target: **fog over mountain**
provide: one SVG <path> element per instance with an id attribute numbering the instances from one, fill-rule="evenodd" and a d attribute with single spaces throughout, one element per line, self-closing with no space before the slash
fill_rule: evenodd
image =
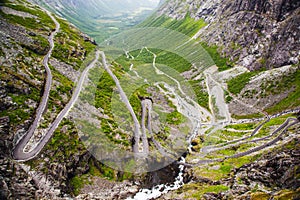
<path id="1" fill-rule="evenodd" d="M 64 0 L 40 0 L 42 1 L 33 0 L 33 2 L 40 4 L 44 4 L 48 6 L 53 9 L 57 9 L 60 12 L 62 12 L 64 8 L 70 8 L 75 9 L 71 11 L 84 11 L 85 9 L 87 15 L 102 14 L 110 14 L 121 13 L 132 12 L 142 7 L 151 9 L 155 8 L 158 4 L 160 0 L 144 0 L 140 1 L 136 0 L 84 0 L 72 0 L 68 1 Z"/>
<path id="2" fill-rule="evenodd" d="M 133 26 L 137 24 L 151 14 L 151 12 L 163 1 L 155 0 L 84 0 L 32 0 L 30 1 L 40 5 L 57 14 L 62 17 L 67 19 L 79 28 L 84 32 L 95 38 L 97 41 L 101 41 L 107 37 L 122 30 L 126 29 Z"/>

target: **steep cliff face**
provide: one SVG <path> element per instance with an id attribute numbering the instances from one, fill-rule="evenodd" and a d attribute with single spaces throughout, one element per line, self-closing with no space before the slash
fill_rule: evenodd
<path id="1" fill-rule="evenodd" d="M 209 1 L 203 0 L 193 1 L 171 0 L 164 4 L 159 11 L 159 15 L 166 15 L 173 18 L 181 19 L 187 14 L 197 20 L 202 18 L 209 24 L 194 36 L 212 45 L 215 44 L 220 47 L 219 50 L 223 55 L 252 70 L 265 67 L 269 69 L 291 64 L 295 64 L 299 63 L 300 49 L 300 40 L 299 42 L 300 33 L 299 29 L 300 23 L 300 2 L 296 0 L 277 0 L 273 1 L 269 0 L 265 1 L 258 0 L 254 1 L 244 0 L 233 1 L 227 0 L 223 1 L 217 0 Z"/>

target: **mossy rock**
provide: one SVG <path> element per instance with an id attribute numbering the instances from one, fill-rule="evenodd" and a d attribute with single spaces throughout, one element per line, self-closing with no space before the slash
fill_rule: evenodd
<path id="1" fill-rule="evenodd" d="M 300 188 L 295 191 L 288 190 L 284 190 L 280 191 L 274 195 L 273 199 L 276 200 L 287 200 L 296 199 L 300 199 Z"/>
<path id="2" fill-rule="evenodd" d="M 257 193 L 253 193 L 251 196 L 251 200 L 268 200 L 270 197 L 271 196 L 263 192 L 255 192 Z"/>

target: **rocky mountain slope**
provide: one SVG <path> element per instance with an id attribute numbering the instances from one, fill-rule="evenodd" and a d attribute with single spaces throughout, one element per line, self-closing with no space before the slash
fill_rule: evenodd
<path id="1" fill-rule="evenodd" d="M 101 188 L 102 192 L 95 197 L 103 199 L 123 198 L 137 191 L 138 187 L 127 180 L 134 179 L 136 183 L 152 185 L 151 176 L 144 175 L 135 177 L 129 173 L 119 172 L 103 165 L 90 154 L 78 137 L 78 132 L 73 121 L 68 117 L 63 120 L 48 143 L 37 157 L 26 162 L 18 162 L 12 158 L 12 152 L 16 143 L 28 130 L 33 121 L 44 91 L 46 75 L 43 59 L 50 49 L 49 34 L 55 30 L 55 24 L 46 11 L 40 7 L 25 0 L 6 0 L 0 2 L 0 72 L 0 145 L 1 149 L 0 156 L 0 199 L 61 199 L 77 196 L 85 185 L 93 184 L 93 188 L 86 187 L 83 191 L 97 193 Z M 82 71 L 93 58 L 96 45 L 94 40 L 80 31 L 76 27 L 60 17 L 50 14 L 60 23 L 60 29 L 54 37 L 54 48 L 49 63 L 53 78 L 47 108 L 35 133 L 34 140 L 39 140 L 47 131 L 49 126 L 71 98 L 73 91 Z M 176 176 L 175 171 L 173 175 L 169 173 L 165 181 Z M 80 199 L 87 198 L 84 193 L 76 198 Z M 120 196 L 119 191 L 125 187 L 127 188 Z M 122 182 L 125 178 L 127 181 Z"/>
<path id="2" fill-rule="evenodd" d="M 251 1 L 220 1 L 216 0 L 212 1 L 189 1 L 173 0 L 165 3 L 151 19 L 143 23 L 144 26 L 161 26 L 172 29 L 179 30 L 193 38 L 202 42 L 203 47 L 209 52 L 219 69 L 223 70 L 233 66 L 240 66 L 254 72 L 242 74 L 231 81 L 228 86 L 229 92 L 236 95 L 242 101 L 273 113 L 280 110 L 295 107 L 299 105 L 299 88 L 296 80 L 299 79 L 299 67 L 300 51 L 299 38 L 300 6 L 299 1 Z M 257 114 L 257 110 L 249 109 L 245 109 L 240 103 L 229 101 L 229 108 L 234 115 L 248 115 Z M 185 24 L 192 24 L 193 19 L 201 25 L 193 25 L 194 29 L 191 32 L 183 31 Z M 227 82 L 229 77 L 225 77 L 223 82 Z M 176 19 L 177 23 L 173 23 L 171 19 Z M 238 85 L 242 86 L 239 88 L 235 87 Z M 219 74 L 224 77 L 224 73 Z M 277 70 L 273 68 L 282 68 Z M 182 27 L 178 26 L 182 23 Z"/>
<path id="3" fill-rule="evenodd" d="M 71 191 L 70 178 L 87 169 L 79 166 L 86 164 L 91 156 L 79 145 L 72 124 L 68 119 L 59 127 L 65 131 L 56 133 L 53 137 L 58 139 L 65 145 L 60 147 L 60 152 L 69 153 L 68 159 L 64 159 L 53 150 L 54 141 L 47 146 L 43 154 L 36 160 L 25 163 L 14 161 L 11 157 L 11 152 L 15 143 L 21 135 L 25 134 L 33 120 L 44 88 L 46 74 L 42 61 L 49 50 L 48 36 L 56 26 L 48 14 L 42 9 L 25 1 L 1 1 L 0 8 L 0 30 L 0 62 L 1 76 L 0 88 L 1 94 L 0 105 L 0 144 L 1 148 L 0 159 L 0 199 L 29 199 L 45 197 L 50 198 L 61 195 L 66 191 Z M 68 101 L 71 95 L 73 86 L 80 74 L 80 69 L 87 57 L 95 48 L 93 40 L 86 36 L 63 19 L 56 17 L 61 25 L 61 29 L 54 39 L 55 47 L 49 62 L 53 77 L 54 83 L 51 87 L 50 96 L 48 103 L 48 110 L 45 114 L 38 131 L 37 135 L 42 134 L 58 113 Z"/>
<path id="4" fill-rule="evenodd" d="M 38 6 L 23 0 L 0 0 L 0 148 L 0 199 L 67 199 L 71 197 L 78 199 L 123 199 L 136 193 L 141 188 L 150 188 L 160 183 L 164 184 L 159 190 L 162 199 L 299 199 L 299 149 L 300 111 L 299 24 L 299 1 L 293 0 L 256 1 L 204 0 L 170 0 L 163 4 L 157 13 L 140 25 L 140 27 L 165 27 L 185 34 L 191 37 L 209 53 L 216 65 L 209 66 L 202 71 L 193 63 L 189 63 L 178 55 L 158 49 L 143 47 L 143 51 L 128 52 L 114 61 L 111 67 L 114 74 L 118 77 L 125 75 L 125 82 L 129 82 L 143 76 L 158 77 L 165 73 L 156 74 L 158 70 L 151 72 L 153 63 L 170 65 L 185 79 L 176 85 L 186 83 L 190 84 L 199 105 L 209 113 L 208 123 L 200 126 L 185 156 L 185 167 L 181 170 L 177 161 L 161 170 L 140 175 L 114 170 L 104 165 L 93 157 L 86 149 L 78 136 L 78 127 L 71 118 L 77 115 L 69 116 L 62 121 L 51 139 L 38 156 L 28 162 L 19 162 L 12 159 L 11 152 L 15 143 L 28 129 L 33 121 L 44 89 L 46 74 L 42 62 L 50 47 L 48 40 L 49 34 L 54 31 L 55 25 L 49 14 Z M 53 76 L 48 107 L 35 134 L 35 138 L 39 139 L 47 130 L 49 125 L 69 101 L 82 71 L 94 56 L 95 41 L 61 18 L 55 16 L 61 27 L 54 39 L 55 45 L 49 63 Z M 79 118 L 95 120 L 105 135 L 120 147 L 130 149 L 129 135 L 125 135 L 114 119 L 111 106 L 112 94 L 115 90 L 114 83 L 110 76 L 105 72 L 99 81 L 97 77 L 90 77 L 96 81 L 95 105 L 83 105 Z M 137 115 L 142 114 L 140 99 L 151 96 L 151 100 L 160 105 L 159 109 L 170 112 L 166 113 L 166 123 L 162 124 L 157 111 L 153 125 L 162 145 L 181 125 L 182 117 L 165 94 L 159 92 L 168 90 L 161 84 L 137 89 L 129 99 Z M 182 188 L 162 195 L 178 175 L 180 170 L 182 174 Z M 91 6 L 95 9 L 104 9 L 93 0 L 83 6 L 82 1 L 69 1 L 69 7 Z M 44 1 L 58 13 L 66 13 L 58 1 Z M 148 63 L 149 69 L 148 73 L 137 67 L 141 63 Z M 78 18 L 77 13 L 67 12 L 68 16 L 74 19 Z M 74 20 L 74 24 L 80 28 L 82 22 Z M 100 26 L 107 22 L 99 21 Z M 98 11 L 92 10 L 91 16 Z M 91 26 L 96 22 L 91 20 Z"/>
<path id="5" fill-rule="evenodd" d="M 297 178 L 299 161 L 295 157 L 299 152 L 299 146 L 295 145 L 299 139 L 299 125 L 289 130 L 286 139 L 282 138 L 277 147 L 259 153 L 229 161 L 223 160 L 219 163 L 209 164 L 200 164 L 201 160 L 209 159 L 223 155 L 230 158 L 231 152 L 239 152 L 244 145 L 253 145 L 243 143 L 235 145 L 229 145 L 225 148 L 217 143 L 226 141 L 233 142 L 230 137 L 237 134 L 237 129 L 242 132 L 246 130 L 251 131 L 252 121 L 266 114 L 285 113 L 289 108 L 299 110 L 299 79 L 300 67 L 299 62 L 300 56 L 299 39 L 300 5 L 299 1 L 228 1 L 209 1 L 169 0 L 161 7 L 158 12 L 142 25 L 148 27 L 163 27 L 179 31 L 188 35 L 201 43 L 210 54 L 219 70 L 208 71 L 211 81 L 203 76 L 192 76 L 192 80 L 202 80 L 201 85 L 207 84 L 208 89 L 221 86 L 224 91 L 224 97 L 229 109 L 230 114 L 233 119 L 239 119 L 250 124 L 232 125 L 226 126 L 217 131 L 208 130 L 202 136 L 195 138 L 193 152 L 187 156 L 188 162 L 195 162 L 199 164 L 193 165 L 189 173 L 193 181 L 177 191 L 164 195 L 159 199 L 281 199 L 299 199 L 299 182 Z M 264 127 L 260 134 L 270 133 L 275 127 Z M 188 24 L 193 28 L 192 24 L 196 24 L 198 28 L 188 30 Z M 222 113 L 217 109 L 210 109 L 216 113 Z M 216 150 L 206 151 L 212 147 L 216 146 Z M 190 78 L 187 72 L 185 77 Z"/>
<path id="6" fill-rule="evenodd" d="M 189 0 L 171 0 L 159 9 L 159 15 L 166 15 L 175 19 L 181 19 L 188 15 L 197 20 L 204 19 L 208 26 L 198 32 L 194 37 L 204 41 L 211 45 L 218 45 L 220 53 L 224 56 L 228 57 L 233 61 L 251 70 L 265 68 L 269 69 L 299 63 L 299 41 L 300 33 L 299 29 L 300 21 L 300 2 L 296 0 L 288 0 L 262 1 L 258 0 L 252 1 L 243 0 L 233 1 L 227 0 L 223 1 L 219 0 L 208 1 L 204 0 L 199 0 L 195 1 Z"/>

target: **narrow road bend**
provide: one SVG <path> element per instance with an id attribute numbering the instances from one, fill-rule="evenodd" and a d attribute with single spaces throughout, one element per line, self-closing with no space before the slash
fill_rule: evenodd
<path id="1" fill-rule="evenodd" d="M 44 88 L 44 92 L 41 100 L 36 112 L 36 116 L 28 131 L 18 142 L 13 151 L 13 157 L 17 160 L 28 160 L 24 158 L 26 157 L 20 155 L 23 150 L 30 139 L 34 133 L 35 130 L 38 126 L 42 116 L 47 107 L 47 104 L 49 97 L 52 81 L 52 74 L 48 64 L 48 62 L 54 48 L 54 37 L 60 29 L 60 25 L 55 18 L 55 17 L 52 16 L 50 12 L 46 11 L 46 12 L 55 24 L 55 29 L 50 35 L 48 38 L 48 41 L 50 45 L 50 48 L 48 52 L 44 58 L 42 63 L 45 68 L 46 72 L 46 80 Z"/>
<path id="2" fill-rule="evenodd" d="M 98 61 L 100 52 L 98 50 L 96 53 L 95 59 L 88 65 L 82 73 L 80 78 L 70 100 L 64 108 L 58 115 L 54 121 L 49 127 L 48 131 L 34 148 L 34 149 L 29 152 L 24 152 L 25 147 L 33 135 L 35 130 L 38 126 L 41 118 L 47 106 L 47 102 L 49 98 L 50 88 L 51 90 L 52 76 L 51 71 L 48 65 L 48 62 L 54 47 L 54 41 L 53 41 L 55 34 L 59 31 L 60 25 L 57 21 L 51 14 L 50 12 L 46 11 L 48 15 L 49 15 L 56 25 L 55 31 L 52 32 L 49 37 L 48 40 L 50 44 L 50 49 L 46 56 L 44 57 L 43 64 L 46 70 L 47 74 L 47 78 L 45 86 L 44 95 L 43 93 L 42 99 L 36 113 L 36 117 L 34 121 L 30 127 L 27 133 L 20 139 L 16 145 L 13 150 L 12 155 L 15 160 L 24 161 L 30 160 L 39 154 L 39 153 L 47 143 L 62 120 L 68 113 L 78 98 L 83 85 L 85 79 L 88 73 L 89 69 L 93 68 Z"/>
<path id="3" fill-rule="evenodd" d="M 102 63 L 104 68 L 114 81 L 119 92 L 121 98 L 127 109 L 130 113 L 134 123 L 134 137 L 133 135 L 134 141 L 132 146 L 133 150 L 133 153 L 136 155 L 146 156 L 147 152 L 140 152 L 139 147 L 139 143 L 141 136 L 141 126 L 137 117 L 121 85 L 118 79 L 111 70 L 108 64 L 107 63 L 105 53 L 101 51 L 100 53 L 102 57 Z M 144 143 L 146 142 L 145 140 Z"/>

